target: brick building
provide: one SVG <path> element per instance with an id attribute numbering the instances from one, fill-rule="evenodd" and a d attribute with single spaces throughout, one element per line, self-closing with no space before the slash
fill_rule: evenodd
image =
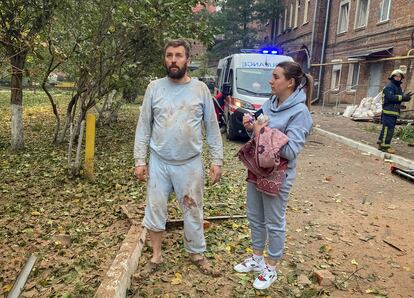
<path id="1" fill-rule="evenodd" d="M 334 103 L 338 101 L 342 103 L 359 103 L 363 97 L 378 95 L 384 85 L 388 82 L 387 78 L 393 69 L 398 68 L 406 69 L 407 73 L 403 89 L 414 90 L 414 1 L 408 0 L 282 0 L 285 8 L 273 24 L 270 34 L 275 43 L 283 49 L 284 53 L 290 55 L 314 76 L 316 84 L 315 97 L 326 103 Z M 414 109 L 414 101 L 410 101 L 408 109 Z"/>

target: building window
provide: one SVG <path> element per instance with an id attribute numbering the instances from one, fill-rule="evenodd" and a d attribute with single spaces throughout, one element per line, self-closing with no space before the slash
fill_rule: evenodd
<path id="1" fill-rule="evenodd" d="M 336 64 L 334 65 L 333 66 L 332 73 L 331 86 L 331 90 L 335 91 L 339 90 L 340 86 L 341 71 L 342 65 L 340 64 Z M 335 60 L 331 62 L 338 62 L 341 60 Z"/>
<path id="2" fill-rule="evenodd" d="M 350 1 L 348 0 L 342 0 L 341 3 L 339 13 L 338 25 L 337 32 L 339 34 L 347 31 L 348 29 L 349 12 L 350 8 Z"/>
<path id="3" fill-rule="evenodd" d="M 389 20 L 390 16 L 391 0 L 382 0 L 380 8 L 380 12 L 379 21 L 382 22 Z"/>
<path id="4" fill-rule="evenodd" d="M 308 15 L 310 0 L 305 0 L 304 5 L 304 9 L 303 24 L 309 23 L 308 22 Z"/>
<path id="5" fill-rule="evenodd" d="M 369 9 L 369 0 L 358 0 L 357 7 L 356 17 L 355 22 L 355 28 L 358 28 L 366 26 L 367 24 Z"/>
<path id="6" fill-rule="evenodd" d="M 295 11 L 294 24 L 294 28 L 297 28 L 298 26 L 298 18 L 300 5 L 299 4 L 299 0 L 296 0 L 295 7 Z"/>
<path id="7" fill-rule="evenodd" d="M 293 9 L 293 5 L 291 2 L 290 7 L 289 22 L 289 28 L 292 28 L 293 15 L 294 11 Z"/>
<path id="8" fill-rule="evenodd" d="M 285 8 L 284 13 L 284 18 L 283 27 L 283 31 L 285 31 L 287 27 L 287 15 L 288 11 L 287 13 L 287 8 Z"/>
<path id="9" fill-rule="evenodd" d="M 278 20 L 278 35 L 280 35 L 283 31 L 283 16 L 284 15 L 280 14 Z"/>
<path id="10" fill-rule="evenodd" d="M 347 83 L 347 90 L 351 91 L 355 91 L 357 88 L 358 81 L 359 77 L 360 65 L 359 63 L 351 63 L 353 64 L 349 64 L 349 69 Z M 350 61 L 352 61 L 351 58 Z"/>

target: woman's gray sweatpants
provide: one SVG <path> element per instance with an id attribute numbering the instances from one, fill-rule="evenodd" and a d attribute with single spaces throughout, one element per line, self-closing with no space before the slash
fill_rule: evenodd
<path id="1" fill-rule="evenodd" d="M 280 259 L 283 254 L 285 235 L 286 219 L 285 217 L 290 187 L 282 187 L 277 196 L 270 196 L 261 192 L 256 190 L 256 185 L 252 183 L 247 183 L 247 215 L 251 231 L 252 241 L 252 246 L 253 250 L 263 251 L 267 240 L 268 240 L 268 254 L 270 259 L 275 260 Z"/>
<path id="2" fill-rule="evenodd" d="M 184 247 L 190 253 L 203 253 L 206 249 L 206 244 L 204 236 L 203 221 L 203 201 L 204 179 L 204 168 L 202 158 L 198 157 L 184 164 L 178 165 L 174 165 L 168 164 L 158 158 L 155 154 L 151 154 L 149 162 L 149 177 L 147 185 L 147 201 L 143 223 L 148 230 L 157 232 L 165 230 L 167 215 L 167 204 L 170 193 L 174 191 L 181 210 L 183 214 L 184 226 Z"/>

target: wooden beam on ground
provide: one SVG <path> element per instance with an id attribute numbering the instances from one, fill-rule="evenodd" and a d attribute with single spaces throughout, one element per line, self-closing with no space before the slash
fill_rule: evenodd
<path id="1" fill-rule="evenodd" d="M 246 215 L 230 215 L 226 216 L 217 216 L 205 217 L 204 220 L 207 221 L 211 222 L 220 221 L 231 220 L 238 219 L 242 219 L 246 218 Z M 167 229 L 175 228 L 183 226 L 183 219 L 175 219 L 167 221 L 166 226 Z"/>

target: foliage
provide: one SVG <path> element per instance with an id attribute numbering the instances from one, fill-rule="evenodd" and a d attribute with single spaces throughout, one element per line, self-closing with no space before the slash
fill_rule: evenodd
<path id="1" fill-rule="evenodd" d="M 27 296 L 37 297 L 41 296 L 60 297 L 65 294 L 73 297 L 92 296 L 119 248 L 121 242 L 129 227 L 127 220 L 120 210 L 119 204 L 139 204 L 145 201 L 144 185 L 136 183 L 133 173 L 132 143 L 139 106 L 134 104 L 128 104 L 121 109 L 117 128 L 101 128 L 97 129 L 95 168 L 96 178 L 93 182 L 80 179 L 68 179 L 65 169 L 65 148 L 53 146 L 50 142 L 48 135 L 53 131 L 53 117 L 50 112 L 45 96 L 40 93 L 24 92 L 24 98 L 27 103 L 24 113 L 26 119 L 27 142 L 25 154 L 13 155 L 8 154 L 7 138 L 10 122 L 6 121 L 0 128 L 0 159 L 0 175 L 3 179 L 0 185 L 0 254 L 0 294 L 11 285 L 28 256 L 28 252 L 34 252 L 39 258 L 25 288 Z M 211 186 L 207 184 L 205 194 L 205 215 L 236 214 L 243 213 L 245 184 L 244 179 L 240 177 L 241 164 L 237 163 L 234 167 L 226 168 L 227 173 L 220 185 Z M 10 119 L 10 113 L 7 108 L 8 94 L 1 92 L 0 97 L 0 119 Z M 234 143 L 227 151 L 226 160 L 229 167 L 239 145 Z M 70 100 L 70 92 L 54 94 L 62 106 Z M 236 226 L 229 225 L 215 231 L 220 234 L 229 229 L 236 238 Z M 181 216 L 176 204 L 169 211 L 170 218 Z M 214 241 L 214 248 L 221 245 L 218 239 Z M 246 230 L 248 226 L 244 223 L 240 229 Z M 247 246 L 247 238 L 243 240 Z M 67 244 L 61 239 L 67 239 Z"/>
<path id="2" fill-rule="evenodd" d="M 258 38 L 258 25 L 265 24 L 278 16 L 281 8 L 281 1 L 277 0 L 267 1 L 229 0 L 227 1 L 219 1 L 220 11 L 211 16 L 213 24 L 219 29 L 223 36 L 211 49 L 210 53 L 210 57 L 223 57 L 238 52 L 243 48 L 256 48 L 263 45 L 263 41 Z"/>
<path id="3" fill-rule="evenodd" d="M 414 143 L 414 128 L 413 124 L 406 124 L 408 125 L 397 126 L 395 129 L 394 138 L 398 138 L 403 141 L 406 142 L 410 143 Z M 364 127 L 364 130 L 374 133 L 378 134 L 381 130 L 381 125 L 379 125 L 371 124 Z"/>
<path id="4" fill-rule="evenodd" d="M 27 56 L 32 50 L 35 40 L 46 25 L 51 19 L 58 2 L 50 0 L 30 0 L 24 1 L 4 0 L 0 8 L 0 44 L 3 48 L 10 62 L 11 70 L 11 103 L 14 107 L 15 112 L 12 115 L 13 118 L 11 132 L 12 130 L 11 142 L 13 151 L 17 151 L 24 148 L 24 137 L 21 113 L 22 99 L 22 82 Z"/>
<path id="5" fill-rule="evenodd" d="M 70 137 L 70 142 L 74 141 L 78 135 L 81 121 L 85 118 L 86 113 L 113 90 L 125 90 L 129 97 L 142 93 L 149 81 L 163 73 L 162 60 L 162 47 L 166 39 L 181 37 L 194 39 L 207 43 L 212 39 L 213 29 L 207 25 L 207 19 L 203 14 L 193 15 L 192 8 L 199 2 L 195 0 L 180 1 L 176 0 L 151 0 L 143 1 L 121 0 L 82 1 L 73 0 L 53 1 L 26 1 L 22 2 L 9 0 L 6 4 L 2 17 L 3 23 L 21 25 L 20 20 L 35 20 L 25 27 L 18 28 L 22 34 L 18 39 L 12 41 L 6 34 L 14 31 L 5 29 L 0 35 L 0 41 L 7 50 L 7 45 L 12 45 L 20 51 L 20 46 L 30 46 L 22 51 L 21 64 L 16 69 L 26 69 L 31 78 L 41 83 L 51 102 L 56 118 L 54 141 L 62 143 L 70 127 L 74 127 L 74 132 Z M 63 72 L 76 82 L 74 93 L 66 108 L 64 125 L 60 128 L 60 116 L 51 94 L 46 88 L 47 77 L 53 71 Z M 21 84 L 13 89 L 21 91 Z M 115 107 L 120 107 L 123 102 L 119 102 Z M 32 31 L 29 25 L 33 23 Z M 20 70 L 20 80 L 23 75 Z"/>
<path id="6" fill-rule="evenodd" d="M 414 126 L 413 123 L 398 127 L 395 132 L 395 137 L 399 138 L 403 141 L 407 142 L 411 144 L 414 144 Z"/>

